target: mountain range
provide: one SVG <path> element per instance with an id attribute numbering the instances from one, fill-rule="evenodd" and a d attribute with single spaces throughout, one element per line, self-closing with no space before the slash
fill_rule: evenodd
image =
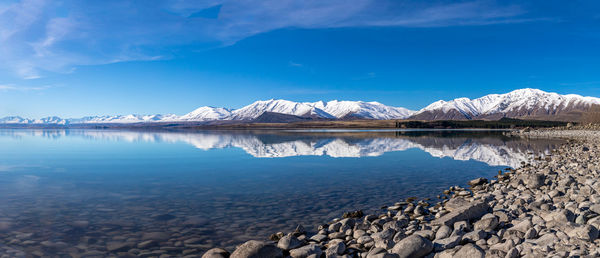
<path id="1" fill-rule="evenodd" d="M 504 94 L 491 94 L 476 99 L 460 98 L 449 101 L 439 100 L 418 111 L 414 111 L 401 107 L 394 107 L 375 102 L 353 101 L 338 101 L 296 102 L 285 100 L 274 100 L 258 101 L 238 109 L 204 106 L 182 116 L 172 114 L 164 115 L 136 115 L 92 116 L 80 118 L 66 119 L 54 116 L 40 119 L 30 119 L 14 116 L 0 118 L 0 124 L 54 124 L 58 125 L 77 124 L 122 124 L 168 122 L 244 121 L 253 122 L 287 122 L 311 120 L 370 119 L 382 120 L 393 119 L 438 120 L 462 120 L 481 119 L 496 120 L 504 117 L 513 118 L 551 120 L 577 121 L 579 117 L 593 106 L 600 105 L 600 98 L 583 96 L 572 94 L 563 95 L 530 88 L 517 90 Z"/>

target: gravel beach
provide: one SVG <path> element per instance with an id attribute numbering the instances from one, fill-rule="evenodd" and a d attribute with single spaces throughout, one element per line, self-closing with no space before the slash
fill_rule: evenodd
<path id="1" fill-rule="evenodd" d="M 556 137 L 570 139 L 567 143 L 554 150 L 550 155 L 535 158 L 518 169 L 500 171 L 494 180 L 479 178 L 468 181 L 469 189 L 454 186 L 440 194 L 440 201 L 436 202 L 411 198 L 383 208 L 381 214 L 363 214 L 359 211 L 344 213 L 343 217 L 322 225 L 311 235 L 300 225 L 292 232 L 273 234 L 269 240 L 251 240 L 237 247 L 231 254 L 226 250 L 217 248 L 211 249 L 202 256 L 206 258 L 227 257 L 363 257 L 367 258 L 404 257 L 600 257 L 600 243 L 598 239 L 600 224 L 600 132 L 597 128 L 587 127 L 567 130 L 523 130 L 517 133 L 524 137 L 552 138 Z"/>

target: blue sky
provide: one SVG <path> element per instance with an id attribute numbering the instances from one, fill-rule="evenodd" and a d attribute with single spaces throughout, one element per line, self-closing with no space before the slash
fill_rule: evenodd
<path id="1" fill-rule="evenodd" d="M 298 101 L 330 100 L 334 99 L 376 101 L 390 105 L 418 109 L 436 100 L 463 97 L 473 98 L 528 87 L 561 93 L 573 93 L 590 96 L 600 95 L 600 3 L 589 1 L 385 1 L 366 0 L 302 1 L 272 0 L 142 1 L 0 0 L 0 116 L 17 115 L 33 118 L 55 115 L 66 117 L 107 114 L 139 114 L 168 113 L 183 114 L 204 105 L 238 108 L 259 99 L 281 98 Z"/>

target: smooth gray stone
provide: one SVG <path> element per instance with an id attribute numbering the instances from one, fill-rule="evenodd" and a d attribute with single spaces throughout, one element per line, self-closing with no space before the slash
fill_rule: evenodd
<path id="1" fill-rule="evenodd" d="M 462 258 L 484 258 L 485 256 L 485 252 L 478 246 L 474 244 L 469 243 L 461 247 L 460 248 L 453 256 L 453 257 Z"/>
<path id="2" fill-rule="evenodd" d="M 476 201 L 464 206 L 456 209 L 453 211 L 437 219 L 432 222 L 433 225 L 445 225 L 450 226 L 459 221 L 466 221 L 479 218 L 489 211 L 490 207 L 486 202 Z"/>
<path id="3" fill-rule="evenodd" d="M 215 248 L 208 250 L 203 256 L 202 254 L 202 258 L 228 258 L 230 255 L 231 254 L 227 251 L 223 249 L 219 248 Z"/>
<path id="4" fill-rule="evenodd" d="M 291 234 L 288 234 L 280 239 L 277 244 L 277 247 L 282 249 L 283 250 L 288 250 L 297 248 L 301 246 L 302 245 L 302 241 L 298 240 L 298 238 L 297 238 Z"/>
<path id="5" fill-rule="evenodd" d="M 433 245 L 431 241 L 421 236 L 417 235 L 412 235 L 405 238 L 396 244 L 391 250 L 391 252 L 397 254 L 400 258 L 417 257 L 423 257 L 430 253 L 433 249 Z"/>
<path id="6" fill-rule="evenodd" d="M 230 258 L 256 258 L 271 257 L 278 258 L 283 257 L 283 253 L 281 249 L 277 247 L 273 244 L 268 242 L 254 240 L 250 240 L 241 245 L 231 254 Z"/>
<path id="7" fill-rule="evenodd" d="M 299 248 L 290 250 L 290 256 L 293 258 L 306 258 L 310 256 L 313 256 L 320 257 L 322 253 L 322 251 L 321 247 L 315 244 L 311 244 Z"/>

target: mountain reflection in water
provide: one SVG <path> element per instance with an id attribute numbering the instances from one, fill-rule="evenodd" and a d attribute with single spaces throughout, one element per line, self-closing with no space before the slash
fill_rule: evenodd
<path id="1" fill-rule="evenodd" d="M 517 167 L 531 158 L 534 153 L 539 156 L 547 155 L 561 140 L 524 139 L 506 136 L 501 131 L 476 131 L 466 130 L 444 131 L 409 130 L 397 131 L 331 131 L 259 131 L 247 132 L 225 131 L 175 132 L 94 130 L 63 130 L 53 131 L 43 130 L 22 131 L 15 130 L 0 132 L 15 137 L 27 135 L 43 136 L 49 138 L 58 138 L 68 136 L 78 136 L 96 140 L 130 142 L 180 143 L 185 143 L 202 150 L 230 148 L 239 148 L 255 158 L 277 158 L 299 156 L 326 156 L 338 158 L 347 157 L 373 157 L 380 156 L 387 152 L 402 151 L 415 148 L 425 151 L 434 157 L 442 158 L 447 157 L 457 160 L 476 160 L 492 166 L 502 166 Z"/>

